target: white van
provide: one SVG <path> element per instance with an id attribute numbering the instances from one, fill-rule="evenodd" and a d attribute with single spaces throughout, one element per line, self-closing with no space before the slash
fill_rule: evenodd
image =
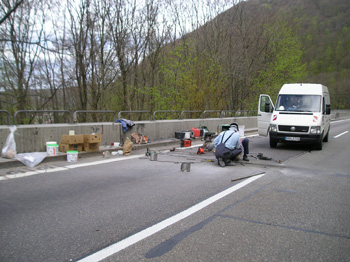
<path id="1" fill-rule="evenodd" d="M 330 115 L 331 109 L 329 92 L 326 86 L 319 84 L 312 84 L 297 83 L 293 84 L 286 84 L 281 87 L 277 100 L 275 108 L 269 95 L 263 94 L 260 95 L 258 112 L 258 125 L 259 135 L 265 136 L 269 135 L 270 146 L 274 148 L 279 143 L 305 143 L 314 144 L 317 150 L 322 150 L 322 142 L 328 142 L 330 126 Z"/>

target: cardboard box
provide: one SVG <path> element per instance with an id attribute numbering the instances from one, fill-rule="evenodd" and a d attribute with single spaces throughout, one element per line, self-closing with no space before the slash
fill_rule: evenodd
<path id="1" fill-rule="evenodd" d="M 59 146 L 59 150 L 60 152 L 64 152 L 66 153 L 68 151 L 77 151 L 82 152 L 83 150 L 83 144 L 68 144 L 60 143 Z"/>
<path id="2" fill-rule="evenodd" d="M 102 142 L 102 135 L 100 134 L 95 134 L 93 135 L 84 135 L 84 143 L 97 143 Z"/>
<path id="3" fill-rule="evenodd" d="M 84 143 L 84 135 L 67 135 L 63 134 L 61 137 L 61 143 L 64 144 L 80 144 Z"/>
<path id="4" fill-rule="evenodd" d="M 98 152 L 99 150 L 100 143 L 84 143 L 84 151 L 87 152 Z"/>

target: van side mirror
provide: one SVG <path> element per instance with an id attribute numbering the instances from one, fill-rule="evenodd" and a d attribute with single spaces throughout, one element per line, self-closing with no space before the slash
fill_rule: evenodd
<path id="1" fill-rule="evenodd" d="M 331 112 L 331 105 L 330 104 L 326 104 L 326 113 L 328 116 Z"/>
<path id="2" fill-rule="evenodd" d="M 271 104 L 269 103 L 265 103 L 265 112 L 268 113 L 272 112 L 273 110 L 273 106 L 271 109 Z"/>

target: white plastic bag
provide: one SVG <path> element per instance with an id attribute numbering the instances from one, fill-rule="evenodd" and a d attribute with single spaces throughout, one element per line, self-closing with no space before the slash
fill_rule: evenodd
<path id="1" fill-rule="evenodd" d="M 17 160 L 21 162 L 25 165 L 29 167 L 33 167 L 37 165 L 43 161 L 46 156 L 48 156 L 49 155 L 45 152 L 31 152 L 33 153 L 28 153 L 16 154 L 15 157 Z"/>
<path id="2" fill-rule="evenodd" d="M 4 158 L 8 158 L 11 159 L 15 157 L 16 153 L 16 145 L 14 135 L 15 130 L 16 132 L 17 127 L 15 126 L 10 126 L 10 133 L 8 136 L 4 146 L 2 150 L 2 155 L 0 155 Z"/>

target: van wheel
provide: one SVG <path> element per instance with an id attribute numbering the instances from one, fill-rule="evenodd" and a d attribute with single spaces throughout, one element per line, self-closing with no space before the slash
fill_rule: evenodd
<path id="1" fill-rule="evenodd" d="M 324 137 L 323 142 L 328 142 L 329 135 L 329 131 L 328 131 L 326 136 Z"/>
<path id="2" fill-rule="evenodd" d="M 271 139 L 269 140 L 270 144 L 271 149 L 272 148 L 276 148 L 277 146 L 277 142 Z"/>

